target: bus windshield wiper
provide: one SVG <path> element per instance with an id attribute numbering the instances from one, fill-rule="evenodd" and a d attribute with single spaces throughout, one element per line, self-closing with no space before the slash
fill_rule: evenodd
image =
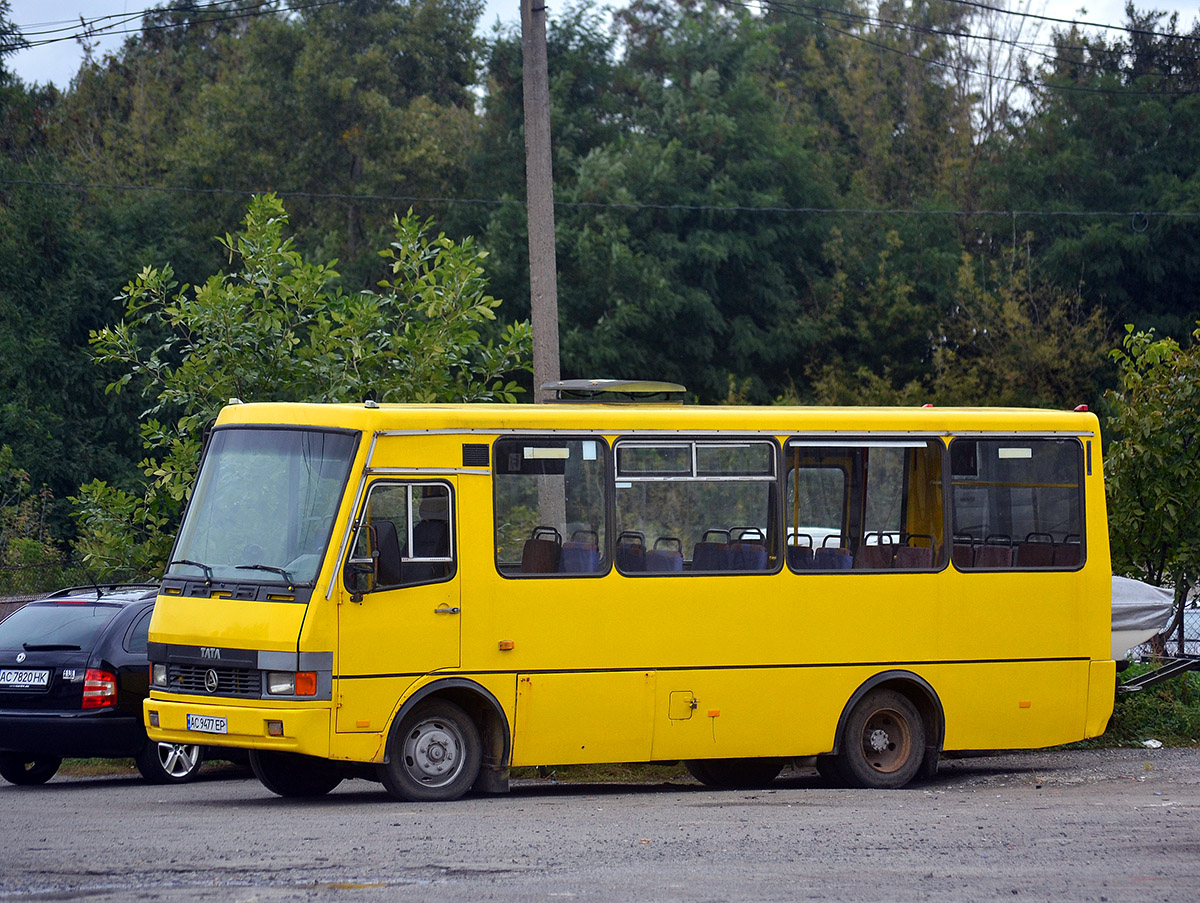
<path id="1" fill-rule="evenodd" d="M 206 585 L 213 583 L 213 573 L 212 568 L 200 562 L 186 559 L 177 559 L 169 562 L 168 567 L 179 564 L 196 567 L 202 570 L 205 576 Z"/>
<path id="2" fill-rule="evenodd" d="M 294 588 L 293 586 L 294 582 L 292 577 L 287 570 L 278 567 L 261 564 L 253 564 L 251 565 L 242 565 L 236 566 L 236 569 L 240 569 L 261 570 L 279 574 L 284 578 L 288 585 L 289 590 Z"/>

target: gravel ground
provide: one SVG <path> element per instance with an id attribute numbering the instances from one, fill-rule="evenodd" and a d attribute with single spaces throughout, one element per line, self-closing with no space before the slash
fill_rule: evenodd
<path id="1" fill-rule="evenodd" d="M 810 769 L 791 770 L 766 791 L 714 791 L 684 780 L 650 784 L 571 784 L 525 779 L 503 797 L 474 796 L 448 805 L 393 803 L 376 784 L 349 781 L 322 801 L 300 802 L 275 798 L 254 781 L 219 772 L 184 787 L 150 787 L 133 778 L 59 778 L 40 788 L 0 787 L 0 809 L 7 838 L 0 848 L 0 899 L 177 900 L 529 901 L 562 898 L 592 901 L 961 901 L 1009 899 L 1060 901 L 1194 901 L 1200 898 L 1200 749 L 1036 752 L 947 760 L 937 781 L 897 792 L 826 789 Z"/>

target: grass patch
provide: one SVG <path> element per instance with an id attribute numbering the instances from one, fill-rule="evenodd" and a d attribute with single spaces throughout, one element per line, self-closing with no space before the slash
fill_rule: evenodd
<path id="1" fill-rule="evenodd" d="M 109 776 L 128 774 L 137 774 L 136 767 L 132 758 L 85 758 L 81 759 L 65 759 L 57 774 L 78 777 Z"/>
<path id="2" fill-rule="evenodd" d="M 511 777 L 515 779 L 539 780 L 557 783 L 643 783 L 666 782 L 691 779 L 689 774 L 681 762 L 665 763 L 628 763 L 573 765 L 545 767 L 520 767 L 511 769 Z"/>
<path id="3" fill-rule="evenodd" d="M 1074 744 L 1067 748 L 1098 748 L 1141 747 L 1146 740 L 1157 740 L 1167 747 L 1200 747 L 1200 672 L 1190 671 L 1137 693 L 1117 695 L 1113 715 L 1105 733 L 1100 737 Z M 1152 670 L 1154 665 L 1134 664 L 1120 675 L 1123 681 Z"/>

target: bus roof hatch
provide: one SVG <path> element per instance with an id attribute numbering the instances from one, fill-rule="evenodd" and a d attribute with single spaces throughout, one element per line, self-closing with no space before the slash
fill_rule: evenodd
<path id="1" fill-rule="evenodd" d="M 559 402 L 634 403 L 681 403 L 686 389 L 683 385 L 658 381 L 609 379 L 571 379 L 543 384 L 542 389 L 547 392 L 553 391 L 555 400 Z"/>

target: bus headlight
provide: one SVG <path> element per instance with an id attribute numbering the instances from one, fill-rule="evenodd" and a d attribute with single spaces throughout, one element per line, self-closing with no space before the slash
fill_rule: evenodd
<path id="1" fill-rule="evenodd" d="M 267 692 L 271 695 L 306 696 L 315 696 L 317 681 L 315 672 L 267 672 Z"/>
<path id="2" fill-rule="evenodd" d="M 168 687 L 168 669 L 166 664 L 160 663 L 153 663 L 151 666 L 151 682 L 153 686 L 164 688 Z"/>

